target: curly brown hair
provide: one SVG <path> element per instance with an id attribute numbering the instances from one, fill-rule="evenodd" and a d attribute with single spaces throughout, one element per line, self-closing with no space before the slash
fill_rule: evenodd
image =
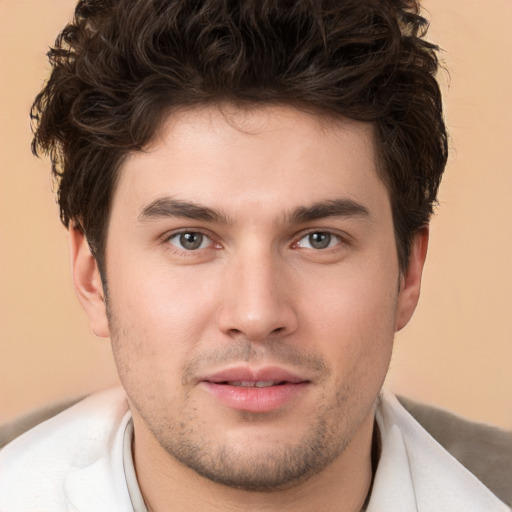
<path id="1" fill-rule="evenodd" d="M 374 124 L 379 165 L 391 199 L 399 265 L 406 270 L 412 236 L 429 222 L 447 157 L 447 137 L 443 119 L 441 95 L 436 76 L 438 68 L 437 47 L 424 39 L 427 26 L 416 0 L 80 0 L 73 21 L 64 28 L 48 55 L 53 69 L 50 77 L 36 98 L 31 111 L 34 131 L 33 152 L 49 153 L 56 182 L 62 222 L 69 228 L 70 222 L 83 230 L 102 270 L 111 201 L 119 168 L 128 152 L 144 149 L 173 107 L 225 101 L 246 102 L 253 104 L 284 103 Z"/>

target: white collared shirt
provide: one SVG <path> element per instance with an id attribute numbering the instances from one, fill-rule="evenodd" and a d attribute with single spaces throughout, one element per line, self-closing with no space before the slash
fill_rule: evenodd
<path id="1" fill-rule="evenodd" d="M 124 391 L 118 388 L 91 396 L 19 437 L 0 452 L 0 512 L 133 512 L 144 512 L 142 498 L 136 485 L 130 451 L 125 451 L 126 446 L 131 446 L 130 421 L 131 417 Z M 398 402 L 392 394 L 384 393 L 377 406 L 376 418 L 381 434 L 382 449 L 367 512 L 510 512 L 509 508 L 435 441 Z M 127 483 L 127 475 L 130 482 L 130 492 Z"/>

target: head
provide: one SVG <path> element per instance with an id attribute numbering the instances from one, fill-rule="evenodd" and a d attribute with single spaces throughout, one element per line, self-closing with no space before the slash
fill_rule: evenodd
<path id="1" fill-rule="evenodd" d="M 33 105 L 32 117 L 35 122 L 34 150 L 51 154 L 63 224 L 78 226 L 86 235 L 98 263 L 103 266 L 110 207 L 119 169 L 128 153 L 146 148 L 167 115 L 182 107 L 230 101 L 250 105 L 287 104 L 331 118 L 343 117 L 372 123 L 380 175 L 390 194 L 400 268 L 406 269 L 412 235 L 428 224 L 448 154 L 440 91 L 435 76 L 438 66 L 435 46 L 423 39 L 427 21 L 418 14 L 419 6 L 415 0 L 380 0 L 232 2 L 217 0 L 200 2 L 166 1 L 131 2 L 120 0 L 98 2 L 83 0 L 77 5 L 74 22 L 62 31 L 49 55 L 54 71 Z"/>
<path id="2" fill-rule="evenodd" d="M 72 229 L 77 290 L 97 334 L 111 337 L 120 376 L 129 397 L 140 442 L 162 446 L 167 454 L 208 479 L 244 489 L 282 489 L 317 474 L 372 436 L 372 408 L 388 367 L 394 332 L 408 322 L 416 304 L 426 247 L 426 229 L 446 160 L 446 140 L 438 85 L 436 48 L 421 37 L 426 24 L 413 0 L 177 1 L 80 1 L 73 23 L 66 27 L 50 52 L 53 74 L 34 103 L 35 148 L 50 153 L 58 183 L 62 221 Z M 248 389 L 239 382 L 250 381 L 270 389 Z"/>

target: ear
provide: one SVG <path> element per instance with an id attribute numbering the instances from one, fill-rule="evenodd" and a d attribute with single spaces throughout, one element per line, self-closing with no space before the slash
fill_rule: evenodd
<path id="1" fill-rule="evenodd" d="M 421 284 L 422 273 L 426 257 L 429 237 L 429 227 L 425 225 L 413 238 L 410 253 L 408 267 L 401 277 L 400 282 L 400 289 L 398 297 L 397 310 L 395 321 L 395 332 L 401 330 L 410 320 L 416 308 L 419 299 Z"/>
<path id="2" fill-rule="evenodd" d="M 81 229 L 77 227 L 70 227 L 70 245 L 72 264 L 72 270 L 74 287 L 80 303 L 89 318 L 92 330 L 95 335 L 101 337 L 109 337 L 108 319 L 107 317 L 105 297 L 99 270 L 95 259 L 92 254 L 86 238 Z"/>

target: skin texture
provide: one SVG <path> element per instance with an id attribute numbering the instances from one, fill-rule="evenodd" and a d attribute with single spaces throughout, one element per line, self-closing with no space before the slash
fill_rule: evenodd
<path id="1" fill-rule="evenodd" d="M 134 456 L 140 487 L 151 510 L 167 510 L 171 504 L 179 510 L 340 510 L 360 510 L 371 481 L 370 451 L 375 400 L 382 385 L 391 357 L 394 332 L 407 324 L 417 303 L 428 236 L 426 228 L 414 238 L 407 274 L 399 273 L 389 195 L 377 172 L 370 125 L 346 120 L 331 122 L 283 105 L 245 109 L 227 105 L 183 110 L 172 115 L 146 151 L 131 154 L 122 167 L 111 210 L 106 253 L 107 302 L 97 268 L 81 232 L 71 230 L 74 276 L 77 292 L 97 336 L 110 336 L 115 360 L 132 409 L 135 431 Z M 222 402 L 205 383 L 213 374 L 236 368 L 255 375 L 264 370 L 290 372 L 304 384 L 279 406 L 262 411 Z"/>

